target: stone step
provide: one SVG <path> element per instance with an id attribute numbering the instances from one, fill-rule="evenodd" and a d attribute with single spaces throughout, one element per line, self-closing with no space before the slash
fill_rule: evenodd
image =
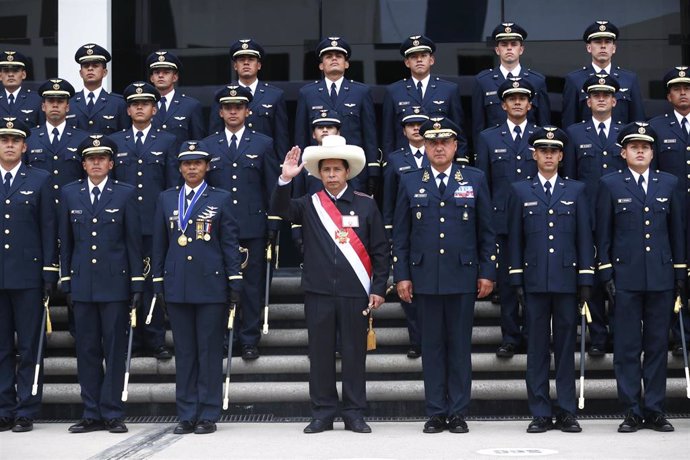
<path id="1" fill-rule="evenodd" d="M 238 357 L 232 357 L 231 375 L 271 374 L 309 374 L 309 358 L 304 355 L 267 355 L 253 361 L 245 361 Z M 412 359 L 400 354 L 381 354 L 371 353 L 367 356 L 366 367 L 367 373 L 416 373 L 422 371 L 422 359 Z M 519 353 L 510 359 L 497 358 L 494 353 L 473 353 L 472 358 L 472 373 L 507 372 L 525 372 L 527 356 Z M 175 375 L 175 359 L 160 361 L 153 357 L 132 358 L 130 370 L 132 375 Z M 44 373 L 48 376 L 77 376 L 77 359 L 72 357 L 51 357 L 44 360 Z M 594 371 L 611 371 L 613 367 L 613 358 L 610 353 L 603 357 L 592 358 L 587 355 L 585 359 L 586 373 Z M 683 360 L 668 353 L 668 369 L 683 369 Z M 576 352 L 574 360 L 575 370 L 579 369 L 580 354 Z M 341 361 L 336 359 L 336 368 L 339 373 Z M 550 370 L 554 369 L 553 359 Z"/>
<path id="2" fill-rule="evenodd" d="M 229 393 L 230 402 L 244 404 L 275 402 L 309 402 L 308 382 L 231 382 Z M 368 402 L 383 401 L 424 401 L 423 380 L 407 380 L 405 381 L 367 381 L 367 398 Z M 472 385 L 472 400 L 523 400 L 527 397 L 525 383 L 521 378 L 510 380 L 473 380 Z M 175 383 L 146 384 L 142 383 L 130 383 L 128 389 L 128 404 L 142 404 L 175 403 Z M 74 383 L 47 383 L 43 389 L 43 404 L 81 404 L 79 384 Z M 598 400 L 605 399 L 615 400 L 617 396 L 616 381 L 612 379 L 586 380 L 585 387 L 585 398 Z M 667 398 L 686 398 L 686 383 L 684 378 L 670 378 L 667 382 Z M 551 395 L 555 395 L 555 384 L 552 379 L 550 383 Z M 340 382 L 338 384 L 339 394 L 342 394 Z M 579 392 L 579 380 L 576 386 Z"/>

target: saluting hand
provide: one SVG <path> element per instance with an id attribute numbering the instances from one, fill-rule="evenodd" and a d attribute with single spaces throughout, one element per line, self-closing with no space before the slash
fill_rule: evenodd
<path id="1" fill-rule="evenodd" d="M 281 175 L 282 180 L 289 181 L 300 173 L 304 166 L 304 162 L 300 163 L 301 149 L 297 146 L 293 146 L 287 154 L 283 162 L 282 170 Z"/>

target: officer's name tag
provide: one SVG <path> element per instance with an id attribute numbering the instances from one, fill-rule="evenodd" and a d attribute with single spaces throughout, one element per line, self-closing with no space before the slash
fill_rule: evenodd
<path id="1" fill-rule="evenodd" d="M 116 154 L 116 157 L 123 157 L 128 156 L 128 152 L 120 152 Z"/>
<path id="2" fill-rule="evenodd" d="M 399 101 L 398 104 L 400 106 L 405 106 L 410 105 L 410 101 Z"/>
<path id="3" fill-rule="evenodd" d="M 219 157 L 215 157 L 211 159 L 210 162 L 220 161 L 221 158 Z"/>
<path id="4" fill-rule="evenodd" d="M 33 149 L 29 152 L 33 154 L 36 153 L 42 153 L 43 151 L 43 149 Z"/>
<path id="5" fill-rule="evenodd" d="M 323 106 L 319 105 L 320 106 L 313 106 L 312 105 L 311 110 L 323 110 Z"/>
<path id="6" fill-rule="evenodd" d="M 73 118 L 77 116 L 74 114 L 69 114 L 64 118 Z"/>
<path id="7" fill-rule="evenodd" d="M 618 200 L 617 198 L 617 203 L 630 203 L 632 202 L 632 198 L 619 198 Z"/>
<path id="8" fill-rule="evenodd" d="M 580 149 L 591 148 L 592 148 L 592 144 L 580 144 L 579 147 Z"/>
<path id="9" fill-rule="evenodd" d="M 507 149 L 494 149 L 494 153 L 506 153 L 507 151 Z"/>
<path id="10" fill-rule="evenodd" d="M 677 140 L 677 139 L 673 138 L 675 139 L 663 139 L 663 143 L 666 144 L 675 144 Z"/>
<path id="11" fill-rule="evenodd" d="M 414 196 L 414 198 L 427 198 L 428 195 L 425 193 L 415 193 Z"/>
<path id="12" fill-rule="evenodd" d="M 454 193 L 454 198 L 474 198 L 474 191 L 472 186 L 459 186 Z"/>
<path id="13" fill-rule="evenodd" d="M 70 213 L 71 214 L 81 215 L 84 212 L 81 210 L 71 210 Z"/>
<path id="14" fill-rule="evenodd" d="M 497 91 L 488 91 L 484 94 L 487 96 L 490 96 L 498 94 L 497 93 Z"/>
<path id="15" fill-rule="evenodd" d="M 403 166 L 399 168 L 399 171 L 403 171 L 411 169 L 411 166 L 407 165 L 408 166 Z"/>
<path id="16" fill-rule="evenodd" d="M 526 207 L 531 207 L 539 205 L 537 201 L 531 201 L 529 202 L 525 202 L 523 206 Z"/>
<path id="17" fill-rule="evenodd" d="M 343 215 L 342 218 L 342 223 L 343 227 L 350 228 L 355 228 L 359 227 L 359 220 L 357 215 Z"/>

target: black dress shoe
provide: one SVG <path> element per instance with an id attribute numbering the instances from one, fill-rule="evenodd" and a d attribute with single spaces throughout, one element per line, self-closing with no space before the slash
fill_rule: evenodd
<path id="1" fill-rule="evenodd" d="M 591 357 L 600 357 L 605 355 L 606 353 L 605 348 L 597 345 L 591 345 L 588 351 L 588 355 Z"/>
<path id="2" fill-rule="evenodd" d="M 644 419 L 644 427 L 657 431 L 662 432 L 673 432 L 674 428 L 672 424 L 665 418 L 663 414 L 659 413 L 654 413 Z"/>
<path id="3" fill-rule="evenodd" d="M 303 432 L 307 434 L 322 433 L 320 432 L 331 430 L 333 429 L 333 422 L 321 419 L 312 419 L 310 423 L 304 428 Z"/>
<path id="4" fill-rule="evenodd" d="M 672 356 L 677 357 L 683 357 L 683 348 L 682 344 L 674 344 L 672 348 Z"/>
<path id="5" fill-rule="evenodd" d="M 515 344 L 509 343 L 505 343 L 507 344 L 503 344 L 497 349 L 496 354 L 496 356 L 500 358 L 511 358 L 514 356 L 516 347 Z"/>
<path id="6" fill-rule="evenodd" d="M 27 432 L 33 430 L 33 420 L 25 417 L 16 418 L 12 427 L 12 432 Z"/>
<path id="7" fill-rule="evenodd" d="M 243 360 L 254 360 L 258 358 L 259 358 L 260 354 L 259 353 L 258 347 L 251 345 L 244 345 L 242 348 L 242 356 L 241 356 Z"/>
<path id="8" fill-rule="evenodd" d="M 352 431 L 358 433 L 371 433 L 372 431 L 369 425 L 365 422 L 363 418 L 357 418 L 359 419 L 349 420 L 345 419 L 344 424 L 345 430 Z"/>
<path id="9" fill-rule="evenodd" d="M 432 416 L 425 424 L 423 430 L 424 433 L 439 433 L 444 431 L 447 426 L 446 421 L 446 417 L 442 416 Z"/>
<path id="10" fill-rule="evenodd" d="M 619 426 L 617 431 L 620 433 L 626 433 L 635 432 L 644 427 L 642 417 L 635 414 L 631 411 L 627 412 L 624 420 Z"/>
<path id="11" fill-rule="evenodd" d="M 189 421 L 180 421 L 176 426 L 173 431 L 174 434 L 176 434 L 180 435 L 193 433 L 195 428 L 195 424 L 193 422 Z"/>
<path id="12" fill-rule="evenodd" d="M 413 345 L 408 349 L 407 353 L 407 357 L 412 359 L 416 359 L 421 357 L 421 350 L 419 346 L 417 345 Z"/>
<path id="13" fill-rule="evenodd" d="M 467 433 L 469 430 L 466 422 L 463 415 L 458 414 L 452 416 L 448 419 L 447 426 L 449 431 L 453 433 Z"/>
<path id="14" fill-rule="evenodd" d="M 163 345 L 158 347 L 153 350 L 153 357 L 159 360 L 170 360 L 173 356 L 169 349 L 165 346 Z"/>
<path id="15" fill-rule="evenodd" d="M 68 431 L 72 433 L 85 433 L 103 430 L 105 429 L 105 424 L 100 420 L 90 419 L 86 418 L 75 424 L 69 427 Z"/>
<path id="16" fill-rule="evenodd" d="M 527 433 L 542 433 L 552 429 L 553 427 L 553 423 L 551 417 L 546 417 L 538 416 L 533 418 L 532 422 L 529 425 L 527 429 Z"/>
<path id="17" fill-rule="evenodd" d="M 7 431 L 13 428 L 14 424 L 14 420 L 12 418 L 8 417 L 0 417 L 0 432 Z"/>
<path id="18" fill-rule="evenodd" d="M 217 428 L 215 423 L 208 420 L 200 420 L 196 425 L 194 429 L 194 434 L 209 434 L 215 432 Z"/>
<path id="19" fill-rule="evenodd" d="M 555 428 L 563 432 L 576 433 L 581 432 L 582 430 L 575 416 L 570 413 L 565 412 L 560 414 L 556 416 Z"/>
<path id="20" fill-rule="evenodd" d="M 129 431 L 122 419 L 111 419 L 104 422 L 105 428 L 111 433 L 125 433 Z"/>

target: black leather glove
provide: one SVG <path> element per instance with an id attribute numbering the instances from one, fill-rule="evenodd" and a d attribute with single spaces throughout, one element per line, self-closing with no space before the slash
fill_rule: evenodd
<path id="1" fill-rule="evenodd" d="M 578 299 L 580 304 L 584 304 L 585 302 L 589 302 L 589 301 L 591 297 L 591 286 L 582 285 L 578 287 Z"/>
<path id="2" fill-rule="evenodd" d="M 675 289 L 675 295 L 676 299 L 679 295 L 681 299 L 681 304 L 683 305 L 687 304 L 686 284 L 685 280 L 680 279 L 682 280 L 676 280 Z M 683 327 L 682 324 L 681 327 Z"/>
<path id="3" fill-rule="evenodd" d="M 53 295 L 56 291 L 57 287 L 56 283 L 52 282 L 45 282 L 43 288 L 43 297 L 44 299 L 48 298 L 53 297 Z"/>
<path id="4" fill-rule="evenodd" d="M 161 308 L 167 315 L 167 306 L 164 295 L 163 293 L 159 293 L 155 295 L 156 303 L 157 307 Z"/>
<path id="5" fill-rule="evenodd" d="M 610 303 L 612 306 L 615 302 L 615 297 L 616 291 L 615 284 L 613 280 L 614 279 L 611 279 L 605 282 L 605 289 Z"/>
<path id="6" fill-rule="evenodd" d="M 525 296 L 524 289 L 521 285 L 515 288 L 517 299 L 517 300 L 519 304 L 523 309 L 524 311 L 525 305 Z"/>
<path id="7" fill-rule="evenodd" d="M 302 238 L 298 238 L 294 240 L 295 247 L 298 249 L 299 252 L 303 257 L 304 253 L 304 245 L 303 240 Z"/>
<path id="8" fill-rule="evenodd" d="M 373 196 L 374 195 L 378 188 L 378 184 L 379 182 L 377 177 L 375 177 L 370 176 L 367 180 L 367 192 L 368 194 Z"/>
<path id="9" fill-rule="evenodd" d="M 231 305 L 235 304 L 238 308 L 241 302 L 241 292 L 236 290 L 231 289 L 229 295 L 228 300 Z"/>
<path id="10" fill-rule="evenodd" d="M 132 309 L 136 310 L 140 310 L 142 305 L 142 293 L 140 292 L 136 292 L 132 294 L 131 307 Z"/>
<path id="11" fill-rule="evenodd" d="M 67 306 L 71 311 L 73 308 L 73 303 L 71 293 L 66 293 L 66 302 Z"/>

